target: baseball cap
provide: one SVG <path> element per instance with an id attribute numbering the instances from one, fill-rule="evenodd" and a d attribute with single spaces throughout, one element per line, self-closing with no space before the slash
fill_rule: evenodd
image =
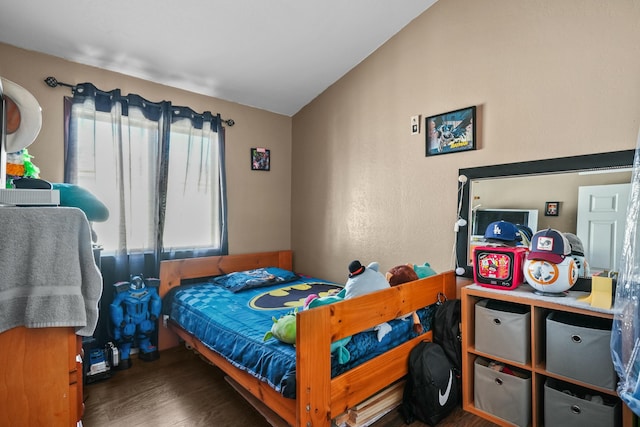
<path id="1" fill-rule="evenodd" d="M 514 245 L 521 240 L 521 236 L 517 227 L 512 223 L 501 220 L 489 224 L 486 228 L 484 236 L 486 240 L 491 242 L 494 241 L 505 244 L 512 244 Z"/>
<path id="2" fill-rule="evenodd" d="M 571 254 L 574 255 L 584 256 L 584 247 L 582 242 L 580 238 L 576 235 L 572 233 L 564 233 L 565 238 L 566 237 L 570 244 L 571 250 Z"/>
<path id="3" fill-rule="evenodd" d="M 556 264 L 561 263 L 565 258 L 571 254 L 571 245 L 564 234 L 554 229 L 549 228 L 538 232 L 532 237 L 531 246 L 527 259 L 533 259 L 544 260 Z"/>

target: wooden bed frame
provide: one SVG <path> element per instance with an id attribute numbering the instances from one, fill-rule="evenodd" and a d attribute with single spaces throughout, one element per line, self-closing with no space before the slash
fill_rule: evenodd
<path id="1" fill-rule="evenodd" d="M 226 373 L 231 378 L 292 426 L 331 426 L 331 420 L 407 374 L 409 352 L 419 341 L 432 339 L 430 331 L 399 346 L 332 379 L 331 374 L 330 343 L 436 302 L 442 293 L 448 298 L 456 298 L 456 281 L 454 273 L 450 271 L 345 301 L 299 312 L 297 316 L 296 367 L 296 399 L 285 398 L 267 384 L 230 364 L 227 360 L 209 349 L 196 338 L 171 322 L 165 327 L 159 326 L 159 349 L 163 350 L 177 345 L 181 339 Z M 163 297 L 172 288 L 180 285 L 181 279 L 200 278 L 257 268 L 271 266 L 292 270 L 292 251 L 276 251 L 260 253 L 163 261 L 160 268 L 160 296 Z"/>

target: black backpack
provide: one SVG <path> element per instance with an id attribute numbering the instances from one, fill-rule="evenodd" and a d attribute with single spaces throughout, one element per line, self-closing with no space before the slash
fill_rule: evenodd
<path id="1" fill-rule="evenodd" d="M 431 426 L 434 426 L 452 412 L 458 403 L 460 392 L 453 367 L 440 345 L 432 342 L 423 341 L 417 344 L 411 351 L 409 355 L 408 374 L 403 395 L 403 400 L 400 410 L 406 424 L 411 424 L 416 419 Z"/>
<path id="2" fill-rule="evenodd" d="M 462 362 L 462 338 L 460 326 L 461 318 L 461 301 L 458 299 L 450 299 L 442 302 L 437 305 L 432 321 L 433 341 L 441 346 L 454 367 L 459 386 L 461 386 Z"/>

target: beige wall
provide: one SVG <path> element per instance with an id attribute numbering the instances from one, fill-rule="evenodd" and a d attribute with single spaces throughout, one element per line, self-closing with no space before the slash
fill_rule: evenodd
<path id="1" fill-rule="evenodd" d="M 89 81 L 104 89 L 121 88 L 124 93 L 135 92 L 150 100 L 167 99 L 198 111 L 211 110 L 238 123 L 227 131 L 227 165 L 229 192 L 229 236 L 231 253 L 292 248 L 296 270 L 344 283 L 350 260 L 379 261 L 382 271 L 403 262 L 429 263 L 440 272 L 452 267 L 457 176 L 459 168 L 635 148 L 640 119 L 640 3 L 633 0 L 529 0 L 441 0 L 292 118 L 172 88 L 0 44 L 0 74 L 32 91 L 43 107 L 43 130 L 29 149 L 44 178 L 53 181 L 62 179 L 62 97 L 70 93 L 64 88 L 50 89 L 42 82 L 49 74 L 68 84 Z M 472 105 L 478 106 L 479 150 L 425 158 L 424 132 L 410 136 L 410 116 L 421 114 L 420 118 Z M 249 147 L 262 146 L 272 149 L 272 170 L 268 172 L 249 171 Z"/>
<path id="2" fill-rule="evenodd" d="M 210 111 L 235 120 L 236 124 L 226 130 L 226 158 L 228 193 L 229 250 L 233 253 L 239 253 L 291 248 L 291 118 L 225 101 L 180 90 L 96 68 L 80 65 L 57 58 L 20 49 L 0 43 L 0 75 L 26 88 L 37 98 L 43 110 L 43 127 L 37 139 L 29 148 L 29 153 L 36 157 L 32 160 L 41 170 L 41 177 L 52 182 L 62 181 L 63 174 L 63 97 L 70 95 L 70 90 L 64 87 L 50 88 L 42 81 L 48 76 L 55 76 L 59 81 L 72 84 L 90 81 L 103 91 L 119 88 L 125 93 L 136 93 L 151 101 L 170 100 L 175 105 L 189 106 L 196 111 Z M 250 171 L 250 147 L 266 147 L 271 149 L 271 171 Z"/>
<path id="3" fill-rule="evenodd" d="M 364 264 L 377 260 L 384 271 L 397 264 L 430 262 L 437 272 L 452 268 L 458 168 L 462 168 L 635 148 L 640 121 L 640 3 L 632 0 L 529 0 L 441 0 L 293 117 L 292 240 L 297 270 L 345 282 L 349 261 L 359 258 Z M 410 117 L 419 114 L 423 117 L 473 105 L 479 106 L 479 150 L 425 158 L 424 130 L 418 136 L 410 136 Z"/>

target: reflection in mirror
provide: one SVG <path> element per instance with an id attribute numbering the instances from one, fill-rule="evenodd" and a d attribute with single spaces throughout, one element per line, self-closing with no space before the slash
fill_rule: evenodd
<path id="1" fill-rule="evenodd" d="M 614 152 L 465 169 L 460 169 L 459 174 L 468 177 L 468 184 L 461 195 L 461 218 L 467 220 L 468 226 L 459 230 L 456 245 L 457 264 L 464 269 L 464 276 L 473 278 L 472 261 L 472 248 L 481 242 L 486 221 L 487 210 L 519 211 L 516 215 L 528 212 L 529 226 L 534 231 L 549 228 L 578 235 L 585 247 L 585 256 L 593 272 L 609 270 L 617 270 L 623 238 L 628 194 L 623 192 L 629 187 L 635 150 Z M 537 222 L 531 219 L 537 211 Z M 550 205 L 552 211 L 546 212 Z"/>

